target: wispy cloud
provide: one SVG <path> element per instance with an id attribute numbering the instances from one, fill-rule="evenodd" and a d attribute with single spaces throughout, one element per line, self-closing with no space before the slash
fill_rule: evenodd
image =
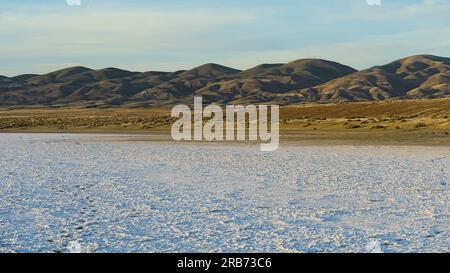
<path id="1" fill-rule="evenodd" d="M 34 15 L 12 13 L 3 15 L 0 21 L 2 34 L 9 34 L 24 43 L 18 44 L 14 41 L 4 41 L 2 50 L 8 50 L 6 45 L 17 45 L 9 48 L 10 52 L 19 51 L 23 53 L 27 51 L 33 52 L 43 50 L 47 51 L 60 50 L 74 50 L 78 52 L 90 51 L 98 47 L 103 51 L 113 51 L 123 48 L 143 49 L 150 48 L 170 48 L 179 47 L 181 42 L 186 47 L 193 41 L 192 37 L 213 31 L 221 27 L 229 27 L 254 20 L 256 15 L 251 13 L 235 10 L 227 12 L 203 9 L 197 9 L 186 11 L 177 10 L 173 11 L 142 10 L 128 11 L 93 12 L 56 14 L 52 13 L 38 13 Z"/>
<path id="2" fill-rule="evenodd" d="M 383 0 L 381 6 L 368 6 L 365 0 L 329 0 L 325 2 L 310 0 L 239 0 L 219 1 L 194 0 L 188 1 L 174 0 L 169 2 L 160 0 L 146 1 L 119 1 L 87 0 L 79 7 L 70 7 L 62 0 L 45 0 L 39 5 L 34 1 L 0 1 L 0 34 L 2 38 L 0 45 L 0 74 L 13 75 L 26 72 L 43 73 L 72 63 L 93 67 L 119 66 L 134 70 L 156 69 L 161 70 L 172 70 L 191 67 L 206 62 L 219 62 L 240 68 L 246 68 L 262 62 L 282 62 L 304 57 L 316 57 L 332 59 L 361 68 L 368 67 L 390 59 L 416 53 L 433 53 L 439 55 L 450 55 L 448 43 L 450 19 L 447 15 L 450 11 L 450 0 Z"/>

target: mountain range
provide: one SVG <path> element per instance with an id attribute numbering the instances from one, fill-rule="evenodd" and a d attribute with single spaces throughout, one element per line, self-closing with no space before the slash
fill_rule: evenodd
<path id="1" fill-rule="evenodd" d="M 76 107 L 111 107 L 115 106 L 144 107 L 170 105 L 178 103 L 192 103 L 194 96 L 202 96 L 205 103 L 270 103 L 286 104 L 311 102 L 326 103 L 345 101 L 351 102 L 364 101 L 380 101 L 390 99 L 426 99 L 450 97 L 450 58 L 427 55 L 418 55 L 405 58 L 383 65 L 359 71 L 348 66 L 330 61 L 318 59 L 303 59 L 284 64 L 263 64 L 244 71 L 216 64 L 206 64 L 186 71 L 166 72 L 153 71 L 145 72 L 134 72 L 113 68 L 95 70 L 84 67 L 72 67 L 41 75 L 27 74 L 14 77 L 0 76 L 0 107 L 42 106 L 49 107 L 71 106 Z"/>

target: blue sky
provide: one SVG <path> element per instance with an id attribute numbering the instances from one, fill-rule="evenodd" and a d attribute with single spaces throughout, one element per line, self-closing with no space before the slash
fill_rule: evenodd
<path id="1" fill-rule="evenodd" d="M 366 0 L 178 0 L 131 1 L 81 0 L 81 6 L 69 6 L 65 0 L 33 0 L 10 1 L 0 0 L 0 75 L 12 76 L 24 73 L 44 73 L 70 66 L 81 65 L 93 68 L 100 68 L 113 66 L 136 71 L 159 70 L 171 71 L 189 68 L 209 62 L 215 62 L 244 70 L 260 63 L 273 63 L 286 62 L 302 58 L 320 58 L 333 60 L 361 69 L 410 55 L 426 53 L 450 57 L 450 0 L 383 0 L 380 6 L 369 6 Z"/>

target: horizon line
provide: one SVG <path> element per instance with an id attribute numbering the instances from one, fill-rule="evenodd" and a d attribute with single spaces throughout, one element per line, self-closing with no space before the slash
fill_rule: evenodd
<path id="1" fill-rule="evenodd" d="M 46 75 L 63 70 L 73 68 L 83 68 L 95 71 L 110 69 L 115 69 L 122 70 L 127 72 L 136 73 L 149 73 L 147 72 L 171 73 L 182 72 L 187 71 L 207 65 L 217 65 L 228 68 L 238 70 L 238 72 L 249 70 L 261 65 L 285 65 L 293 62 L 305 60 L 318 60 L 337 63 L 341 65 L 347 66 L 357 71 L 361 71 L 388 64 L 394 62 L 413 57 L 420 57 L 429 56 L 449 59 L 450 57 L 431 54 L 425 53 L 423 54 L 407 55 L 407 56 L 399 58 L 384 64 L 380 64 L 361 69 L 358 69 L 350 65 L 341 62 L 335 61 L 328 59 L 307 57 L 293 60 L 294 61 L 284 62 L 262 63 L 243 69 L 234 67 L 213 62 L 209 62 L 198 65 L 188 69 L 178 69 L 169 71 L 159 70 L 142 70 L 144 71 L 129 69 L 124 69 L 114 66 L 110 66 L 98 68 L 92 68 L 87 66 L 79 65 L 75 65 L 63 67 L 59 69 L 54 70 L 44 73 L 25 73 L 17 74 L 12 76 L 0 75 L 0 76 L 8 78 L 14 78 L 27 75 L 32 75 L 39 76 Z"/>

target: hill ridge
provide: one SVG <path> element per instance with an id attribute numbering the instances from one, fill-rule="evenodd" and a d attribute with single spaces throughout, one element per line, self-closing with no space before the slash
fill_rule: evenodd
<path id="1" fill-rule="evenodd" d="M 315 102 L 326 103 L 344 101 L 378 101 L 390 99 L 429 99 L 450 97 L 450 58 L 424 54 L 407 57 L 359 71 L 340 63 L 328 60 L 308 58 L 295 60 L 287 63 L 263 64 L 244 70 L 240 70 L 214 63 L 208 63 L 186 70 L 171 72 L 157 71 L 135 72 L 112 67 L 93 69 L 81 66 L 69 67 L 41 75 L 25 74 L 12 77 L 0 76 L 0 107 L 44 106 L 61 107 L 67 106 L 84 107 L 111 107 L 123 105 L 133 107 L 146 107 L 168 105 L 179 103 L 192 103 L 192 96 L 204 96 L 204 103 L 271 103 L 286 104 Z"/>

